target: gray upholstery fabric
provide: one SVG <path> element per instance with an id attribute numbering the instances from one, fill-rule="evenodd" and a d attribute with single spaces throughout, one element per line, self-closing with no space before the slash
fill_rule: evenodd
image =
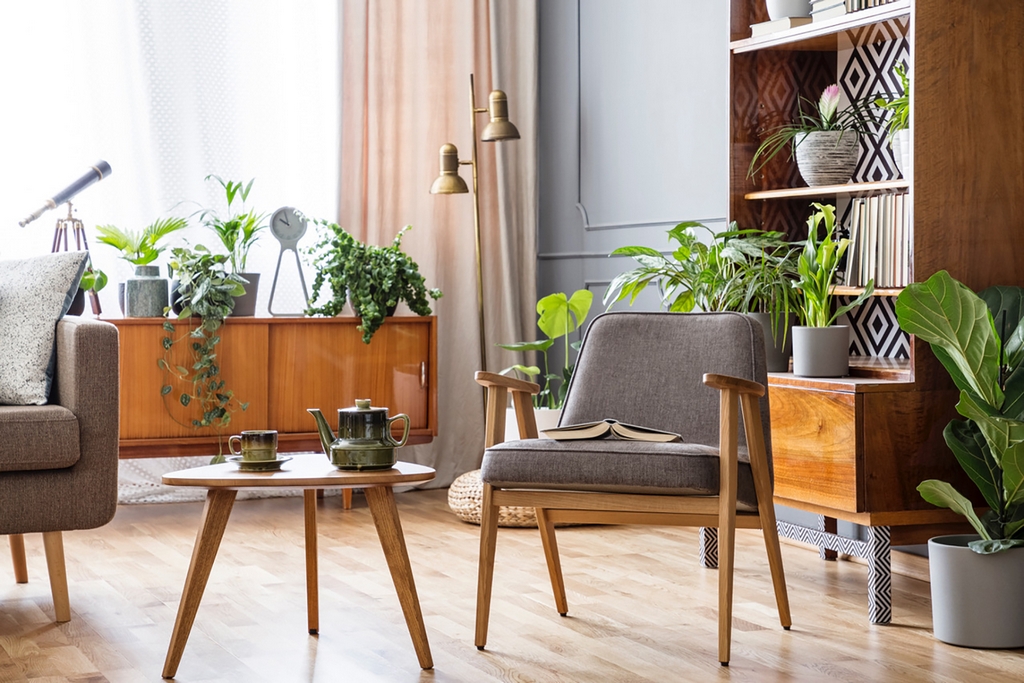
<path id="1" fill-rule="evenodd" d="M 49 403 L 65 408 L 77 418 L 80 458 L 70 467 L 36 471 L 0 472 L 0 534 L 23 533 L 94 528 L 107 523 L 116 511 L 118 450 L 118 346 L 117 329 L 112 324 L 89 319 L 66 317 L 57 325 L 55 381 Z M 0 428 L 0 443 L 7 438 Z"/>
<path id="2" fill-rule="evenodd" d="M 719 461 L 717 448 L 698 444 L 605 440 L 558 441 L 548 439 L 513 440 L 494 446 L 485 453 L 481 475 L 483 481 L 505 488 L 522 488 L 686 495 L 717 495 L 719 491 Z M 738 509 L 756 510 L 756 497 L 747 453 L 744 448 L 740 453 L 740 464 L 738 474 Z"/>
<path id="3" fill-rule="evenodd" d="M 623 475 L 622 490 L 635 491 L 638 485 L 658 494 L 665 489 L 687 489 L 718 493 L 718 460 L 712 465 L 707 452 L 692 445 L 707 446 L 716 455 L 719 441 L 719 392 L 702 384 L 704 373 L 726 374 L 768 385 L 762 327 L 747 316 L 734 313 L 607 313 L 596 318 L 589 327 L 567 397 L 560 424 L 569 425 L 611 418 L 624 422 L 679 433 L 685 444 L 668 444 L 664 452 L 647 443 L 642 449 L 621 451 L 617 441 L 562 442 L 558 447 L 514 442 L 487 450 L 481 473 L 483 481 L 549 485 L 558 483 L 559 488 L 589 487 L 600 481 L 604 490 L 615 490 L 613 473 L 598 475 L 595 460 L 614 464 L 616 475 Z M 768 395 L 759 401 L 769 464 L 771 460 Z M 749 475 L 749 464 L 740 468 L 740 491 Z M 752 487 L 739 499 L 756 505 Z M 690 485 L 683 481 L 683 476 L 695 477 Z M 740 444 L 745 443 L 740 422 Z M 603 458 L 594 446 L 609 454 Z"/>
<path id="4" fill-rule="evenodd" d="M 42 470 L 70 467 L 79 459 L 79 428 L 77 419 L 71 411 L 61 406 L 46 405 L 42 406 L 0 406 L 0 472 Z"/>

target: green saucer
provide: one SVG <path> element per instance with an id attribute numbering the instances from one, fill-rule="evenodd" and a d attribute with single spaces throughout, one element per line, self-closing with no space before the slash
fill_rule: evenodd
<path id="1" fill-rule="evenodd" d="M 282 465 L 292 459 L 291 457 L 280 457 L 275 460 L 253 461 L 247 461 L 243 460 L 242 456 L 229 456 L 227 460 L 238 465 L 239 469 L 245 471 L 273 471 L 280 470 Z"/>

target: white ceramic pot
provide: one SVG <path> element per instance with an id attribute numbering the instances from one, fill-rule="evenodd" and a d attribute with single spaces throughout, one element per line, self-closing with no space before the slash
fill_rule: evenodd
<path id="1" fill-rule="evenodd" d="M 844 325 L 835 325 L 828 327 L 816 327 L 796 326 L 792 327 L 793 345 L 793 371 L 795 376 L 810 377 L 840 377 L 849 374 L 849 327 Z"/>
<path id="2" fill-rule="evenodd" d="M 809 17 L 811 9 L 810 0 L 766 0 L 766 5 L 769 17 L 772 21 L 789 17 Z"/>
<path id="3" fill-rule="evenodd" d="M 977 554 L 966 545 L 979 537 L 975 535 L 953 535 L 933 538 L 928 542 L 930 579 L 934 635 L 939 640 L 957 646 L 981 648 L 1024 648 L 1024 548 L 1015 548 L 989 555 Z"/>
<path id="4" fill-rule="evenodd" d="M 891 144 L 897 168 L 904 179 L 907 179 L 910 168 L 910 156 L 911 152 L 910 139 L 910 133 L 909 129 L 903 129 L 895 133 L 891 140 Z"/>
<path id="5" fill-rule="evenodd" d="M 855 169 L 860 152 L 858 134 L 853 131 L 815 131 L 795 137 L 797 163 L 800 174 L 808 186 L 844 184 L 849 181 Z"/>
<path id="6" fill-rule="evenodd" d="M 541 432 L 546 429 L 557 427 L 561 413 L 560 409 L 554 410 L 546 408 L 534 409 L 534 413 L 540 438 L 545 438 Z M 517 421 L 514 408 L 510 407 L 507 409 L 504 441 L 509 441 L 516 440 L 520 438 Z"/>

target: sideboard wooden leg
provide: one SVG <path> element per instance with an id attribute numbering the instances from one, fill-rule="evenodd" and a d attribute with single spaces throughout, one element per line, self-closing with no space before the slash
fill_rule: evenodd
<path id="1" fill-rule="evenodd" d="M 348 488 L 342 490 L 342 501 L 343 509 L 348 510 L 352 508 L 353 494 L 353 490 Z"/>
<path id="2" fill-rule="evenodd" d="M 318 557 L 316 508 L 318 491 L 314 489 L 305 489 L 304 494 L 305 550 L 306 574 L 307 609 L 308 632 L 312 635 L 318 634 L 319 627 L 318 610 Z"/>
<path id="3" fill-rule="evenodd" d="M 835 518 L 822 515 L 817 515 L 817 530 L 823 532 L 833 534 L 837 534 L 837 521 Z M 837 552 L 826 548 L 826 547 L 819 545 L 819 555 L 822 560 L 831 561 L 835 561 L 838 556 Z"/>

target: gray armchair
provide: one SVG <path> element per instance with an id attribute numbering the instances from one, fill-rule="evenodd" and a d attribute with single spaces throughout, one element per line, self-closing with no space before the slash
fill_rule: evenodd
<path id="1" fill-rule="evenodd" d="M 116 327 L 106 322 L 67 316 L 57 324 L 55 379 L 48 406 L 0 406 L 0 535 L 9 535 L 16 580 L 21 584 L 28 580 L 23 534 L 42 531 L 57 622 L 71 619 L 62 541 L 62 531 L 100 527 L 111 520 L 116 510 L 118 453 L 118 337 Z"/>
<path id="2" fill-rule="evenodd" d="M 641 524 L 718 527 L 719 539 L 719 660 L 728 665 L 731 641 L 733 560 L 735 528 L 762 528 L 781 624 L 787 630 L 791 622 L 772 498 L 772 481 L 764 341 L 760 325 L 749 317 L 731 313 L 675 314 L 674 313 L 609 313 L 596 318 L 589 327 L 566 399 L 561 425 L 612 419 L 680 434 L 683 442 L 668 443 L 616 440 L 557 441 L 538 438 L 529 398 L 537 385 L 489 373 L 477 373 L 477 381 L 488 388 L 487 441 L 481 472 L 483 489 L 476 632 L 476 646 L 482 650 L 486 643 L 499 505 L 535 507 L 558 613 L 565 616 L 568 610 L 555 535 L 556 523 Z M 523 440 L 502 443 L 507 392 L 511 391 Z M 738 429 L 742 411 L 743 433 Z"/>

